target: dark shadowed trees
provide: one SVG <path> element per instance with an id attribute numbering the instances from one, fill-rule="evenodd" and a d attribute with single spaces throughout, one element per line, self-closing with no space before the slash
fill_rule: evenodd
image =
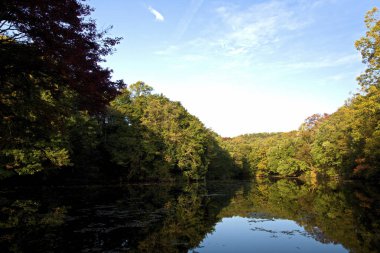
<path id="1" fill-rule="evenodd" d="M 36 1 L 14 0 L 5 0 L 0 3 L 0 87 L 0 162 L 2 170 L 15 171 L 20 174 L 32 174 L 45 168 L 52 168 L 70 165 L 70 155 L 68 130 L 67 126 L 78 111 L 98 116 L 104 110 L 106 105 L 118 94 L 118 88 L 123 87 L 123 81 L 111 81 L 111 70 L 101 67 L 100 63 L 106 55 L 112 52 L 112 48 L 119 42 L 119 38 L 108 38 L 105 31 L 97 31 L 94 20 L 90 19 L 91 8 L 82 2 L 74 0 L 55 1 L 41 0 Z"/>

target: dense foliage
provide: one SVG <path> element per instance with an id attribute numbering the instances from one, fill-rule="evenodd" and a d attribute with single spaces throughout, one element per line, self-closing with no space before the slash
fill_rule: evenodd
<path id="1" fill-rule="evenodd" d="M 128 179 L 147 180 L 153 179 L 166 180 L 178 177 L 193 180 L 204 179 L 210 169 L 210 177 L 212 171 L 216 169 L 221 173 L 224 167 L 218 165 L 216 160 L 225 156 L 225 160 L 229 159 L 228 154 L 222 152 L 216 135 L 205 127 L 197 118 L 187 112 L 185 108 L 178 102 L 173 102 L 164 96 L 151 93 L 153 89 L 143 82 L 137 82 L 126 89 L 112 102 L 107 116 L 105 148 L 109 152 L 112 162 L 121 167 L 122 174 Z M 227 175 L 212 175 L 221 179 Z"/>
<path id="2" fill-rule="evenodd" d="M 380 124 L 380 93 L 377 87 L 371 86 L 365 94 L 357 94 L 336 112 L 330 115 L 313 115 L 302 124 L 298 131 L 293 131 L 288 133 L 243 135 L 229 140 L 227 148 L 235 162 L 255 176 L 302 176 L 314 177 L 318 175 L 332 177 L 377 179 L 380 175 L 380 140 L 379 136 Z"/>

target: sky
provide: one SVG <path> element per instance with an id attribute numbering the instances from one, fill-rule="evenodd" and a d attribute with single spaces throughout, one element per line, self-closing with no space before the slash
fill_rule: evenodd
<path id="1" fill-rule="evenodd" d="M 123 79 L 128 85 L 138 81 L 143 81 L 154 88 L 154 92 L 163 94 L 172 100 L 181 102 L 186 109 L 201 120 L 205 125 L 224 137 L 231 137 L 247 133 L 288 131 L 297 129 L 307 117 L 315 113 L 331 113 L 344 104 L 345 100 L 358 91 L 356 78 L 364 69 L 359 52 L 354 48 L 354 42 L 365 34 L 364 16 L 367 11 L 380 4 L 379 0 L 211 0 L 89 0 L 88 4 L 95 8 L 92 16 L 96 21 L 99 29 L 105 29 L 112 25 L 109 35 L 123 38 L 113 55 L 107 57 L 103 65 L 114 70 L 113 79 Z"/>

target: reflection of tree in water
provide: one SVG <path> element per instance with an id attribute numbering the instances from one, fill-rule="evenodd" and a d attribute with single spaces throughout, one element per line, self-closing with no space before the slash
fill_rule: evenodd
<path id="1" fill-rule="evenodd" d="M 237 188 L 240 188 L 238 184 L 231 184 L 226 192 L 226 188 L 218 189 L 212 186 L 207 188 L 202 185 L 194 184 L 184 187 L 182 192 L 169 202 L 167 202 L 165 206 L 168 210 L 166 218 L 163 223 L 161 228 L 156 231 L 140 242 L 136 252 L 186 252 L 190 249 L 198 246 L 207 233 L 212 232 L 215 224 L 220 220 L 216 217 L 221 209 L 229 204 L 229 200 Z"/>
<path id="2" fill-rule="evenodd" d="M 340 243 L 353 252 L 376 252 L 380 247 L 380 242 L 377 236 L 380 232 L 380 208 L 379 204 L 380 196 L 378 190 L 369 187 L 365 188 L 359 186 L 353 183 L 341 185 L 332 183 L 311 186 L 298 181 L 282 179 L 274 182 L 266 181 L 254 183 L 249 192 L 239 192 L 231 199 L 231 205 L 224 209 L 220 214 L 221 217 L 229 217 L 238 215 L 253 218 L 250 222 L 274 218 L 279 219 L 286 219 L 295 221 L 306 230 L 311 237 L 323 243 Z M 259 231 L 266 228 L 256 226 L 254 230 Z M 285 231 L 266 231 L 274 234 L 284 232 Z"/>
<path id="3" fill-rule="evenodd" d="M 213 227 L 218 220 L 217 216 L 221 209 L 229 204 L 229 200 L 241 185 L 235 183 L 226 185 L 209 184 L 210 186 L 202 184 L 169 185 L 136 185 L 125 187 L 101 187 L 54 189 L 47 191 L 42 195 L 22 192 L 10 194 L 1 203 L 0 214 L 1 228 L 7 227 L 7 231 L 2 229 L 0 239 L 0 252 L 17 251 L 23 252 L 28 251 L 61 251 L 68 252 L 87 251 L 91 252 L 114 251 L 143 252 L 184 252 L 198 245 L 207 233 L 212 231 Z M 16 200 L 21 197 L 30 199 L 24 201 Z M 11 203 L 25 203 L 17 206 Z"/>
<path id="4" fill-rule="evenodd" d="M 257 232 L 270 233 L 275 237 L 286 236 L 292 238 L 296 236 L 310 236 L 323 243 L 340 243 L 352 252 L 376 252 L 380 247 L 377 235 L 380 233 L 380 199 L 377 189 L 360 187 L 353 183 L 343 185 L 335 184 L 308 185 L 299 181 L 279 180 L 275 182 L 266 181 L 251 183 L 219 183 L 172 185 L 168 184 L 150 185 L 137 185 L 122 187 L 77 187 L 44 189 L 6 192 L 0 192 L 0 252 L 9 252 L 58 251 L 71 252 L 86 251 L 91 252 L 114 251 L 143 252 L 186 252 L 197 247 L 207 234 L 212 232 L 216 223 L 225 217 L 239 216 L 248 218 L 252 229 Z M 295 220 L 304 230 L 269 229 L 263 224 L 277 221 L 276 219 Z"/>
<path id="5" fill-rule="evenodd" d="M 32 200 L 16 200 L 10 203 L 6 200 L 2 199 L 2 207 L 0 207 L 0 251 L 5 252 L 9 251 L 14 252 L 21 252 L 26 251 L 21 249 L 18 245 L 23 243 L 24 240 L 30 240 L 30 237 L 34 237 L 37 233 L 41 235 L 37 237 L 41 242 L 54 248 L 54 246 L 49 239 L 49 236 L 57 230 L 64 222 L 67 211 L 65 206 L 56 207 L 45 210 L 40 206 L 40 203 Z"/>

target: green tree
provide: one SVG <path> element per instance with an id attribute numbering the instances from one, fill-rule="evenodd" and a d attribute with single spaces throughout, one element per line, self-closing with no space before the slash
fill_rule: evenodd
<path id="1" fill-rule="evenodd" d="M 291 132 L 286 134 L 282 134 L 280 139 L 268 150 L 267 155 L 267 169 L 271 172 L 283 176 L 299 176 L 308 169 L 307 163 L 296 156 L 299 151 L 299 147 L 302 146 L 302 139 L 297 136 L 297 132 Z"/>
<path id="2" fill-rule="evenodd" d="M 367 67 L 364 73 L 358 77 L 358 82 L 363 91 L 347 101 L 346 105 L 342 107 L 318 127 L 317 133 L 314 141 L 312 145 L 312 152 L 315 164 L 323 171 L 331 175 L 341 175 L 347 177 L 360 176 L 358 177 L 376 178 L 379 174 L 378 167 L 380 163 L 378 153 L 380 145 L 378 133 L 380 118 L 380 94 L 379 90 L 380 56 L 380 22 L 377 16 L 378 12 L 375 7 L 366 14 L 365 19 L 367 30 L 366 35 L 358 40 L 355 44 L 356 48 L 361 52 L 363 61 Z"/>
<path id="3" fill-rule="evenodd" d="M 187 112 L 185 108 L 178 102 L 171 101 L 162 95 L 152 94 L 152 88 L 142 82 L 137 82 L 126 89 L 112 102 L 109 110 L 107 128 L 108 136 L 105 144 L 111 156 L 112 161 L 121 166 L 126 173 L 128 179 L 145 180 L 149 179 L 162 180 L 171 180 L 178 177 L 190 180 L 200 180 L 205 178 L 207 173 L 211 155 L 210 140 L 211 134 L 198 119 Z"/>
<path id="4" fill-rule="evenodd" d="M 359 85 L 362 87 L 363 91 L 367 91 L 369 87 L 374 86 L 380 89 L 380 84 L 379 80 L 380 76 L 380 23 L 378 10 L 376 7 L 366 13 L 365 18 L 365 22 L 367 29 L 366 35 L 361 38 L 355 42 L 355 46 L 361 53 L 363 62 L 367 67 L 364 73 L 359 76 L 358 79 Z"/>

